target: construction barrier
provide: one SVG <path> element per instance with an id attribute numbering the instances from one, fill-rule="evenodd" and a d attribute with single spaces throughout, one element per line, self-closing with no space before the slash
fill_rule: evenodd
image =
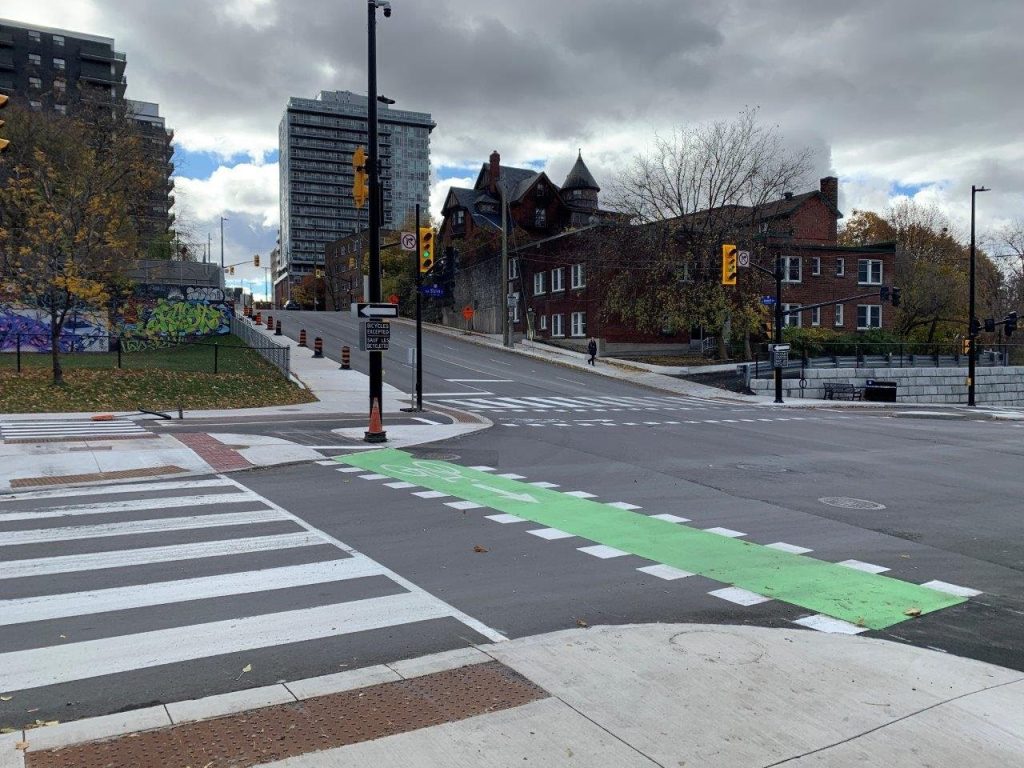
<path id="1" fill-rule="evenodd" d="M 298 346 L 303 348 L 307 347 L 307 333 L 305 329 L 300 329 L 299 339 L 298 342 Z"/>
<path id="2" fill-rule="evenodd" d="M 282 322 L 279 318 L 276 322 L 275 331 L 275 336 L 282 336 Z"/>
<path id="3" fill-rule="evenodd" d="M 314 340 L 314 351 L 313 358 L 323 358 L 323 341 L 321 337 L 316 337 Z"/>
<path id="4" fill-rule="evenodd" d="M 350 370 L 350 348 L 347 346 L 343 346 L 341 352 L 341 361 L 340 370 Z"/>

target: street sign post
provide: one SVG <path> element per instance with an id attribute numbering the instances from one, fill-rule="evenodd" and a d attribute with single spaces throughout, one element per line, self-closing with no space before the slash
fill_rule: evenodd
<path id="1" fill-rule="evenodd" d="M 387 351 L 389 348 L 390 334 L 390 324 L 384 320 L 366 320 L 360 322 L 360 351 Z"/>
<path id="2" fill-rule="evenodd" d="M 400 240 L 400 246 L 402 250 L 415 252 L 417 249 L 417 234 L 413 232 L 402 232 Z"/>
<path id="3" fill-rule="evenodd" d="M 393 303 L 371 302 L 373 303 L 359 303 L 355 304 L 356 316 L 361 319 L 372 318 L 389 318 L 398 316 L 398 305 Z"/>
<path id="4" fill-rule="evenodd" d="M 775 297 L 771 296 L 762 296 L 761 301 L 762 305 L 769 306 L 775 305 L 776 301 Z"/>
<path id="5" fill-rule="evenodd" d="M 773 344 L 771 347 L 774 368 L 782 368 L 788 365 L 789 359 L 789 354 L 791 347 L 789 344 Z"/>
<path id="6" fill-rule="evenodd" d="M 445 296 L 445 291 L 443 286 L 433 284 L 420 287 L 420 293 L 424 295 L 436 298 L 440 298 Z"/>

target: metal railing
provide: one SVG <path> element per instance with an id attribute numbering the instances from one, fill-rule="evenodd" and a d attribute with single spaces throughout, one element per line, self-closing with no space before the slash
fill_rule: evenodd
<path id="1" fill-rule="evenodd" d="M 231 332 L 236 336 L 244 341 L 247 346 L 255 351 L 265 360 L 276 367 L 286 379 L 290 377 L 290 348 L 276 343 L 261 333 L 246 319 L 232 316 L 231 321 Z"/>

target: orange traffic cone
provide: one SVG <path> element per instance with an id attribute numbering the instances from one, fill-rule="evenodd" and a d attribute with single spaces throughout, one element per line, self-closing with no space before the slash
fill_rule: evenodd
<path id="1" fill-rule="evenodd" d="M 364 441 L 374 443 L 387 441 L 386 433 L 383 429 L 379 406 L 376 397 L 372 402 L 369 427 L 364 436 Z"/>

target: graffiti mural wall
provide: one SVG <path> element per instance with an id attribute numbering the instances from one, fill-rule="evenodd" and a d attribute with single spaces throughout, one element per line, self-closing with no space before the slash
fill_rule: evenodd
<path id="1" fill-rule="evenodd" d="M 77 306 L 65 323 L 59 341 L 61 352 L 105 352 L 111 349 L 111 337 L 121 337 L 122 347 L 127 351 L 184 342 L 216 334 L 227 334 L 230 329 L 230 319 L 234 312 L 233 305 L 222 289 L 214 287 L 163 285 L 138 285 L 128 298 L 113 301 L 106 307 Z M 10 295 L 0 295 L 0 352 L 13 352 L 18 346 L 27 351 L 49 351 L 51 342 L 49 314 L 45 307 L 27 306 Z"/>

